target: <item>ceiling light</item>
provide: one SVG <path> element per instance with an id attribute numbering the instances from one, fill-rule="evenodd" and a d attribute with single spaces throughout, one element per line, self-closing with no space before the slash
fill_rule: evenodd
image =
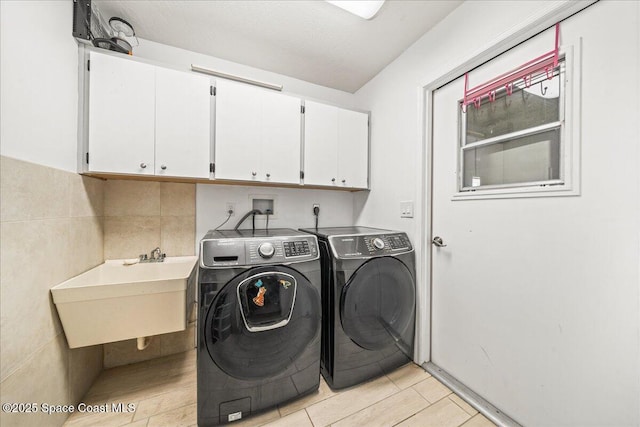
<path id="1" fill-rule="evenodd" d="M 367 20 L 372 19 L 378 12 L 382 6 L 385 0 L 325 0 L 329 3 Z"/>

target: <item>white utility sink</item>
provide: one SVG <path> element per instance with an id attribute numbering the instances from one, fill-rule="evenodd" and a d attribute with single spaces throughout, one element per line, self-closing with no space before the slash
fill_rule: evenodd
<path id="1" fill-rule="evenodd" d="M 110 260 L 88 271 L 55 286 L 51 290 L 70 348 L 73 348 L 173 332 L 186 329 L 188 318 L 195 299 L 195 287 L 198 257 L 194 256 L 186 257 L 166 257 L 164 262 L 144 263 L 125 265 L 125 260 Z"/>

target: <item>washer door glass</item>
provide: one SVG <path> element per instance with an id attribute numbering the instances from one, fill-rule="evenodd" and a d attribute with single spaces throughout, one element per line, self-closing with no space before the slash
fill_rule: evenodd
<path id="1" fill-rule="evenodd" d="M 266 272 L 251 276 L 240 283 L 237 288 L 238 296 L 242 318 L 247 329 L 252 332 L 264 331 L 285 326 L 289 322 L 294 306 L 297 288 L 297 282 L 294 276 L 280 272 Z"/>
<path id="2" fill-rule="evenodd" d="M 283 266 L 270 266 L 252 269 L 235 277 L 219 291 L 208 310 L 205 321 L 205 333 L 207 349 L 212 359 L 226 374 L 236 378 L 250 380 L 266 378 L 285 371 L 320 333 L 321 302 L 319 292 L 303 275 L 293 269 Z"/>
<path id="3" fill-rule="evenodd" d="M 413 278 L 407 267 L 400 261 L 393 257 L 373 258 L 358 268 L 344 287 L 341 296 L 341 322 L 344 331 L 357 345 L 369 350 L 379 350 L 395 345 L 406 353 L 411 351 L 415 319 L 415 286 Z"/>

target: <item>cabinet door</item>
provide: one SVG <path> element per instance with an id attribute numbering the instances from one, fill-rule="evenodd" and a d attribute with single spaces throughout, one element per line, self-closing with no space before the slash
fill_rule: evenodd
<path id="1" fill-rule="evenodd" d="M 153 66 L 109 55 L 91 52 L 90 56 L 89 135 L 89 171 L 130 174 L 154 174 L 154 127 L 155 71 Z"/>
<path id="2" fill-rule="evenodd" d="M 258 174 L 260 165 L 260 137 L 261 115 L 261 103 L 258 90 L 247 85 L 218 80 L 216 86 L 215 157 L 216 170 L 215 177 L 219 179 L 244 180 L 259 180 Z"/>
<path id="3" fill-rule="evenodd" d="M 306 100 L 305 105 L 304 178 L 304 183 L 309 185 L 337 185 L 338 143 L 338 108 Z"/>
<path id="4" fill-rule="evenodd" d="M 161 176 L 193 177 L 204 178 L 209 178 L 210 148 L 210 114 L 211 106 L 210 81 L 207 77 L 166 69 L 156 68 L 156 121 L 155 174 Z"/>
<path id="5" fill-rule="evenodd" d="M 258 178 L 266 182 L 291 183 L 298 184 L 300 181 L 301 119 L 300 107 L 301 99 L 273 92 L 261 91 L 262 108 L 261 121 L 261 163 Z"/>
<path id="6" fill-rule="evenodd" d="M 342 109 L 339 109 L 338 116 L 338 175 L 339 185 L 345 187 L 364 188 L 368 188 L 368 139 L 369 135 L 368 120 L 368 115 L 364 113 Z"/>

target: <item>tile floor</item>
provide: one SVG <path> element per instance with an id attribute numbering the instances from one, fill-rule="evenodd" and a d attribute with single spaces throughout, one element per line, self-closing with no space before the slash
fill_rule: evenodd
<path id="1" fill-rule="evenodd" d="M 327 426 L 390 426 L 485 427 L 495 425 L 417 365 L 408 364 L 388 375 L 345 390 L 332 391 L 322 379 L 318 391 L 293 402 L 234 423 L 234 426 L 310 427 Z M 100 405 L 116 403 L 135 403 L 135 412 L 83 413 L 77 412 L 71 415 L 64 425 L 68 427 L 87 426 L 196 426 L 196 351 L 188 352 L 106 370 L 102 373 L 83 400 L 88 405 Z"/>

